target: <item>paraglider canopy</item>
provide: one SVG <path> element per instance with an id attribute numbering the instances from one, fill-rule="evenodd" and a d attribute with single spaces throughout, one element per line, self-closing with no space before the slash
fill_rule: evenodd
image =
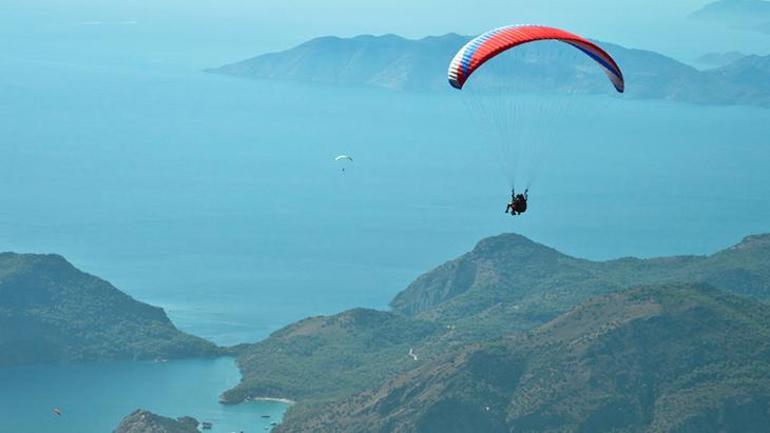
<path id="1" fill-rule="evenodd" d="M 341 164 L 342 166 L 342 172 L 345 172 L 345 166 L 353 162 L 353 158 L 352 157 L 348 155 L 343 154 L 336 157 L 335 156 L 335 161 Z"/>
<path id="2" fill-rule="evenodd" d="M 575 141 L 561 131 L 571 131 L 577 126 L 591 125 L 590 114 L 600 106 L 575 95 L 580 93 L 581 80 L 569 81 L 570 70 L 560 71 L 559 67 L 573 65 L 572 76 L 582 78 L 584 63 L 590 67 L 596 64 L 603 70 L 616 91 L 622 94 L 625 90 L 625 79 L 622 71 L 613 57 L 595 43 L 581 36 L 558 28 L 536 25 L 512 25 L 494 29 L 475 37 L 460 48 L 449 63 L 447 79 L 452 88 L 461 90 L 462 98 L 481 127 L 473 140 L 490 142 L 500 152 L 494 162 L 499 164 L 512 189 L 524 182 L 525 189 L 529 189 L 537 178 L 546 153 L 557 140 Z M 515 216 L 527 211 L 526 191 L 522 196 L 514 194 L 506 210 Z M 528 51 L 517 47 L 539 41 L 544 42 Z"/>
<path id="3" fill-rule="evenodd" d="M 583 52 L 601 66 L 617 91 L 623 93 L 626 88 L 622 71 L 613 58 L 599 46 L 587 39 L 567 31 L 551 27 L 531 25 L 514 25 L 491 30 L 473 39 L 460 49 L 450 63 L 448 73 L 448 79 L 451 86 L 457 89 L 462 89 L 468 78 L 485 63 L 503 52 L 520 45 L 536 41 L 553 40 L 560 41 L 573 46 Z"/>

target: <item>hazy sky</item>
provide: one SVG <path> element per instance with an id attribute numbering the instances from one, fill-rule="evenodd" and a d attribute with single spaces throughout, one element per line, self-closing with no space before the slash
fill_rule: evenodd
<path id="1" fill-rule="evenodd" d="M 738 49 L 766 54 L 770 46 L 766 37 L 747 32 L 730 32 L 687 21 L 686 16 L 709 0 L 594 0 L 586 1 L 564 0 L 477 0 L 473 2 L 437 0 L 342 0 L 330 1 L 308 0 L 139 0 L 120 1 L 84 0 L 4 0 L 0 4 L 0 31 L 27 38 L 50 37 L 46 30 L 50 26 L 97 25 L 134 26 L 130 33 L 124 28 L 125 37 L 156 38 L 159 47 L 189 49 L 197 44 L 221 46 L 223 58 L 258 54 L 263 51 L 283 49 L 312 37 L 331 34 L 345 36 L 366 33 L 394 33 L 414 37 L 451 32 L 478 33 L 491 27 L 514 23 L 541 23 L 563 26 L 591 37 L 634 47 L 653 49 L 688 60 L 710 50 L 719 51 Z"/>

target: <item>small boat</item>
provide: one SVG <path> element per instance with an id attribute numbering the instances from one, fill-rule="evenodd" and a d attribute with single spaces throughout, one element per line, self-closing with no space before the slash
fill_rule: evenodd
<path id="1" fill-rule="evenodd" d="M 203 422 L 202 421 L 201 426 L 203 430 L 208 430 L 212 429 L 213 424 L 210 422 Z"/>
<path id="2" fill-rule="evenodd" d="M 260 418 L 269 418 L 272 416 L 268 414 L 264 414 L 260 416 L 262 417 Z"/>

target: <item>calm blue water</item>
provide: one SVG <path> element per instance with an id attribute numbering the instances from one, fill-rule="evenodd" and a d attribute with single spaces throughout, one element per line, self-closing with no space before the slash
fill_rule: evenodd
<path id="1" fill-rule="evenodd" d="M 598 259 L 630 255 L 708 254 L 752 233 L 770 231 L 770 171 L 770 111 L 747 107 L 699 107 L 669 103 L 583 98 L 580 111 L 542 123 L 556 140 L 532 193 L 528 216 L 514 220 L 502 214 L 509 189 L 487 135 L 474 128 L 456 94 L 431 95 L 233 79 L 199 72 L 200 68 L 251 55 L 260 49 L 228 48 L 218 44 L 178 47 L 143 28 L 144 23 L 96 25 L 75 22 L 41 25 L 32 36 L 20 23 L 12 37 L 0 39 L 0 250 L 61 253 L 83 270 L 101 276 L 138 299 L 164 307 L 180 328 L 223 344 L 256 341 L 296 319 L 360 306 L 381 308 L 420 273 L 471 248 L 480 238 L 514 230 L 573 255 Z M 215 398 L 239 379 L 230 360 L 143 364 L 128 363 L 0 370 L 0 412 L 6 431 L 106 432 L 137 406 L 169 415 L 191 415 L 237 431 L 264 411 L 280 412 L 280 404 L 221 408 Z M 354 156 L 354 165 L 343 175 L 332 159 L 343 152 Z M 64 418 L 50 417 L 51 406 L 62 406 Z"/>
<path id="2" fill-rule="evenodd" d="M 591 258 L 709 253 L 737 241 L 748 233 L 769 231 L 768 174 L 764 165 L 770 156 L 768 110 L 742 107 L 697 107 L 667 103 L 586 98 L 583 108 L 591 115 L 566 115 L 546 124 L 557 138 L 532 193 L 532 213 L 515 221 L 502 215 L 508 187 L 487 137 L 467 122 L 467 107 L 453 95 L 414 95 L 382 91 L 239 80 L 192 71 L 174 72 L 56 64 L 14 63 L 15 75 L 3 77 L 6 99 L 0 110 L 4 157 L 0 162 L 0 243 L 6 250 L 62 253 L 82 269 L 103 277 L 139 299 L 165 307 L 181 328 L 224 344 L 253 341 L 294 320 L 356 306 L 382 307 L 418 274 L 471 248 L 482 237 L 514 230 L 570 253 Z M 357 161 L 344 175 L 332 159 L 340 153 L 353 154 Z"/>
<path id="3" fill-rule="evenodd" d="M 287 405 L 274 402 L 250 402 L 235 406 L 223 406 L 218 403 L 218 393 L 238 383 L 239 374 L 231 358 L 224 358 L 216 360 L 196 360 L 176 361 L 160 364 L 137 362 L 123 362 L 57 366 L 24 367 L 0 369 L 0 402 L 3 432 L 102 433 L 112 432 L 122 418 L 139 407 L 171 417 L 192 416 L 199 420 L 213 422 L 212 433 L 247 432 L 264 432 L 271 422 L 279 422 Z M 62 415 L 57 417 L 52 411 L 53 407 L 61 409 Z M 269 419 L 260 416 L 270 415 Z"/>
<path id="4" fill-rule="evenodd" d="M 290 25 L 281 32 L 228 30 L 219 22 L 204 36 L 198 23 L 207 6 L 190 3 L 188 21 L 166 13 L 176 8 L 133 5 L 109 8 L 91 1 L 68 8 L 40 0 L 12 8 L 0 41 L 0 250 L 61 253 L 81 269 L 101 276 L 137 298 L 164 307 L 181 328 L 225 345 L 258 340 L 284 325 L 309 315 L 333 313 L 354 306 L 382 307 L 420 273 L 471 248 L 482 237 L 515 230 L 571 254 L 592 258 L 708 253 L 732 244 L 748 233 L 768 231 L 770 181 L 764 165 L 770 155 L 770 111 L 748 107 L 700 107 L 668 103 L 589 98 L 571 104 L 577 111 L 536 123 L 555 140 L 532 191 L 531 214 L 515 221 L 502 215 L 509 188 L 490 137 L 479 130 L 457 93 L 415 95 L 372 89 L 313 86 L 290 83 L 239 80 L 200 72 L 202 68 L 253 55 L 293 36 Z M 354 165 L 344 176 L 332 159 L 343 152 L 355 156 Z M 750 53 L 742 38 L 732 40 Z"/>

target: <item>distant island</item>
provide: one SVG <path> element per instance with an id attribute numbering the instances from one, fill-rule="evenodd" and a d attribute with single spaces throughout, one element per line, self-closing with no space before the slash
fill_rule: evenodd
<path id="1" fill-rule="evenodd" d="M 423 275 L 392 300 L 393 312 L 357 309 L 326 317 L 309 318 L 278 331 L 262 342 L 240 347 L 239 365 L 243 374 L 242 383 L 222 396 L 227 404 L 260 397 L 287 397 L 298 402 L 289 410 L 277 432 L 375 432 L 408 431 L 447 433 L 469 431 L 594 431 L 635 432 L 654 427 L 660 432 L 746 432 L 766 421 L 762 412 L 743 417 L 752 408 L 770 404 L 770 362 L 760 354 L 769 349 L 770 285 L 770 235 L 751 236 L 732 247 L 712 255 L 646 259 L 628 258 L 597 262 L 571 257 L 517 235 L 502 235 L 483 240 L 472 251 Z M 719 420 L 709 418 L 715 406 L 725 416 Z M 601 382 L 583 381 L 588 373 Z"/>
<path id="2" fill-rule="evenodd" d="M 118 427 L 112 433 L 199 433 L 198 427 L 199 423 L 197 420 L 191 417 L 185 417 L 174 419 L 158 415 L 146 410 L 138 409 L 123 419 Z"/>
<path id="3" fill-rule="evenodd" d="M 371 86 L 402 91 L 430 91 L 452 92 L 447 83 L 447 66 L 454 53 L 469 40 L 469 36 L 448 34 L 413 40 L 394 35 L 375 36 L 365 35 L 349 38 L 327 37 L 317 38 L 285 51 L 266 54 L 208 70 L 213 73 L 256 79 L 292 80 L 340 85 Z M 626 75 L 628 97 L 670 100 L 701 104 L 743 104 L 770 107 L 770 82 L 767 78 L 770 67 L 770 56 L 749 56 L 719 67 L 702 71 L 655 52 L 627 48 L 608 43 L 600 43 L 618 60 Z M 606 78 L 586 56 L 571 47 L 557 43 L 536 43 L 522 46 L 506 54 L 502 61 L 521 68 L 503 68 L 518 71 L 515 82 L 522 90 L 546 92 L 555 90 L 592 94 L 611 94 L 615 91 L 606 82 Z M 491 71 L 480 80 L 487 80 L 482 85 L 492 85 L 511 78 Z"/>
<path id="4" fill-rule="evenodd" d="M 748 30 L 770 33 L 770 1 L 762 0 L 720 0 L 706 5 L 692 14 L 692 18 L 724 26 L 728 26 Z"/>
<path id="5" fill-rule="evenodd" d="M 163 310 L 137 301 L 100 278 L 81 272 L 59 255 L 47 255 L 3 253 L 0 257 L 0 367 L 27 364 L 129 359 L 142 360 L 220 356 L 223 350 L 208 341 L 179 331 L 170 321 Z"/>

